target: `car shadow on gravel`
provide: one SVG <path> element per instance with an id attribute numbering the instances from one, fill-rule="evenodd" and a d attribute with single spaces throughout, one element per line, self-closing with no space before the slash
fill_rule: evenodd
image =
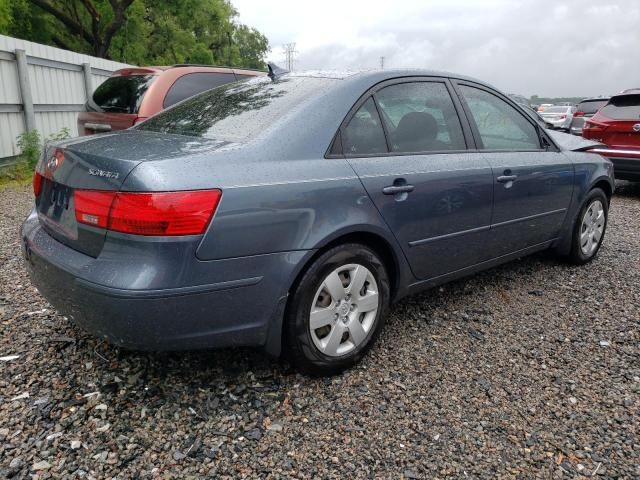
<path id="1" fill-rule="evenodd" d="M 640 182 L 633 182 L 617 181 L 615 195 L 618 196 L 623 197 L 640 199 Z"/>

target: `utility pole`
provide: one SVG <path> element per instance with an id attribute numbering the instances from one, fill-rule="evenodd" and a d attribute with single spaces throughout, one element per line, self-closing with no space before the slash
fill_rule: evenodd
<path id="1" fill-rule="evenodd" d="M 380 59 L 380 69 L 383 70 L 384 68 L 385 57 L 383 56 L 381 56 Z"/>
<path id="2" fill-rule="evenodd" d="M 295 56 L 298 53 L 295 48 L 297 43 L 289 43 L 284 45 L 283 46 L 285 57 L 286 67 L 288 71 L 293 71 L 293 68 Z"/>

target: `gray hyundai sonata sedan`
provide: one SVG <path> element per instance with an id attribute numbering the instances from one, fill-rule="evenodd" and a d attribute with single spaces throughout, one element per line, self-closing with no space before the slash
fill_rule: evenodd
<path id="1" fill-rule="evenodd" d="M 311 374 L 331 374 L 354 364 L 365 354 L 381 331 L 389 304 L 404 296 L 547 248 L 579 265 L 594 259 L 604 238 L 609 201 L 614 188 L 612 163 L 588 150 L 596 143 L 546 130 L 506 96 L 480 81 L 456 75 L 417 70 L 345 74 L 329 73 L 289 74 L 275 71 L 270 75 L 220 87 L 186 100 L 127 131 L 71 140 L 46 148 L 34 175 L 35 207 L 22 226 L 23 252 L 34 284 L 52 305 L 86 330 L 117 345 L 133 349 L 170 350 L 234 346 L 260 346 L 273 355 L 285 353 L 296 367 Z"/>

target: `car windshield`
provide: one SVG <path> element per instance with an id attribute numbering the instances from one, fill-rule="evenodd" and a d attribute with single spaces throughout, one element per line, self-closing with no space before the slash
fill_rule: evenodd
<path id="1" fill-rule="evenodd" d="M 601 113 L 607 117 L 616 120 L 636 120 L 640 119 L 640 94 L 632 94 L 630 95 L 621 95 L 612 98 L 606 106 L 602 108 Z"/>
<path id="2" fill-rule="evenodd" d="M 553 107 L 549 107 L 545 108 L 544 113 L 567 113 L 570 108 L 571 107 L 563 106 L 557 106 Z"/>
<path id="3" fill-rule="evenodd" d="M 296 77 L 286 76 L 274 82 L 269 77 L 259 77 L 222 86 L 190 98 L 155 116 L 135 128 L 139 130 L 199 137 L 232 142 L 245 142 L 255 138 L 258 134 L 305 101 L 324 92 L 339 80 L 319 77 Z"/>
<path id="4" fill-rule="evenodd" d="M 586 114 L 595 114 L 601 107 L 605 105 L 608 101 L 606 98 L 601 100 L 593 100 L 581 102 L 578 106 L 577 109 L 582 112 Z"/>
<path id="5" fill-rule="evenodd" d="M 151 75 L 127 75 L 110 77 L 97 88 L 92 96 L 87 103 L 87 110 L 98 112 L 116 112 L 133 114 L 138 112 L 141 103 L 145 93 L 157 76 Z"/>

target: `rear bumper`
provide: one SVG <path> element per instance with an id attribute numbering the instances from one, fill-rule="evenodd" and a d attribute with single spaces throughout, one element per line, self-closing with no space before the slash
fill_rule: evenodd
<path id="1" fill-rule="evenodd" d="M 567 129 L 571 126 L 570 125 L 571 122 L 566 120 L 566 119 L 559 120 L 555 120 L 543 117 L 545 121 L 552 125 L 554 129 Z"/>
<path id="2" fill-rule="evenodd" d="M 74 323 L 98 337 L 103 338 L 116 345 L 138 350 L 179 350 L 236 346 L 267 346 L 272 342 L 271 335 L 280 338 L 281 315 L 290 276 L 306 252 L 291 252 L 215 261 L 202 262 L 193 257 L 188 260 L 202 264 L 209 273 L 210 282 L 176 286 L 175 279 L 180 277 L 181 272 L 155 271 L 172 286 L 156 288 L 123 288 L 110 270 L 106 270 L 102 281 L 96 281 L 100 276 L 93 264 L 100 261 L 76 251 L 54 240 L 39 225 L 37 219 L 31 216 L 22 227 L 23 252 L 33 284 L 58 311 L 69 316 Z M 138 269 L 139 275 L 145 275 L 145 267 L 138 258 L 128 258 L 131 268 Z M 269 347 L 270 353 L 278 353 L 279 342 L 276 349 Z M 81 273 L 92 272 L 90 276 Z"/>
<path id="3" fill-rule="evenodd" d="M 614 165 L 614 173 L 616 179 L 635 181 L 640 181 L 640 150 L 628 150 L 616 149 L 601 148 L 588 151 L 605 156 L 611 160 Z"/>

